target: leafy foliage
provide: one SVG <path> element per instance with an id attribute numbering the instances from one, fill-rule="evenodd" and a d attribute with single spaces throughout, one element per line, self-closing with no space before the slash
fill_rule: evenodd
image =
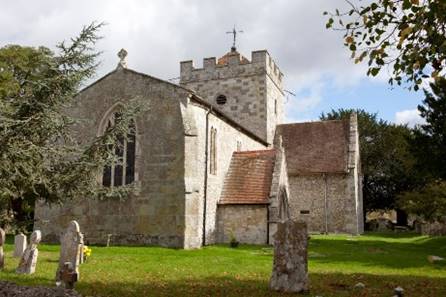
<path id="1" fill-rule="evenodd" d="M 82 84 L 94 74 L 98 65 L 96 60 L 100 53 L 94 50 L 94 45 L 101 38 L 96 34 L 103 25 L 94 23 L 84 28 L 79 36 L 72 39 L 69 43 L 63 42 L 57 46 L 58 55 L 44 47 L 35 48 L 9 45 L 0 49 L 0 204 L 9 212 L 14 212 L 16 222 L 21 221 L 32 220 L 32 212 L 36 199 L 42 199 L 52 204 L 76 197 L 101 197 L 109 195 L 111 190 L 100 188 L 96 180 L 97 174 L 105 164 L 117 161 L 107 148 L 108 144 L 115 144 L 118 135 L 126 135 L 131 120 L 140 108 L 135 99 L 123 108 L 121 119 L 103 135 L 86 146 L 82 146 L 71 137 L 70 130 L 78 121 L 68 115 L 69 108 Z M 121 188 L 113 190 L 122 196 L 129 189 Z"/>
<path id="2" fill-rule="evenodd" d="M 398 204 L 400 204 L 403 209 L 409 213 L 415 214 L 423 218 L 428 221 L 444 220 L 446 212 L 446 181 L 437 180 L 426 185 L 418 190 L 402 193 L 398 198 Z"/>
<path id="3" fill-rule="evenodd" d="M 405 126 L 400 126 L 392 124 L 378 118 L 376 114 L 369 113 L 363 110 L 343 109 L 338 109 L 321 115 L 321 120 L 330 120 L 349 119 L 351 112 L 356 112 L 358 117 L 359 136 L 361 160 L 361 166 L 363 177 L 363 198 L 365 211 L 370 211 L 380 209 L 392 209 L 395 207 L 396 195 L 410 188 L 414 181 L 415 176 L 411 174 L 414 161 L 410 153 L 408 141 L 410 136 L 410 130 Z"/>
<path id="4" fill-rule="evenodd" d="M 324 13 L 330 15 L 325 27 L 344 31 L 344 44 L 351 52 L 356 64 L 368 59 L 368 75 L 376 76 L 386 66 L 390 66 L 392 74 L 389 83 L 400 85 L 407 81 L 416 91 L 424 79 L 432 77 L 444 76 L 446 72 L 446 1 L 442 0 L 376 0 L 364 3 L 365 5 L 353 4 L 350 0 L 346 0 L 350 7 L 346 12 Z"/>
<path id="5" fill-rule="evenodd" d="M 414 191 L 403 193 L 398 201 L 401 207 L 408 211 L 422 216 L 428 220 L 438 219 L 446 215 L 446 161 L 445 157 L 446 147 L 446 79 L 442 78 L 438 78 L 435 83 L 430 84 L 433 93 L 425 90 L 425 98 L 422 105 L 417 106 L 421 115 L 426 121 L 426 123 L 416 128 L 411 143 L 411 150 L 416 160 L 415 168 L 418 173 L 423 179 L 423 184 Z"/>

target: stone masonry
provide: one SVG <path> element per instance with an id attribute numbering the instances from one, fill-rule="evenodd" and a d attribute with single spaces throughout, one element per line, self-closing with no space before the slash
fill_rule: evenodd
<path id="1" fill-rule="evenodd" d="M 42 231 L 42 240 L 46 242 L 58 242 L 65 226 L 74 219 L 82 226 L 86 242 L 93 244 L 105 244 L 110 241 L 117 245 L 153 245 L 178 248 L 198 248 L 204 245 L 227 241 L 231 232 L 244 243 L 270 243 L 279 223 L 290 218 L 306 219 L 301 210 L 311 210 L 310 230 L 323 231 L 321 211 L 325 214 L 328 205 L 334 228 L 330 232 L 360 233 L 362 229 L 362 201 L 357 124 L 353 119 L 348 123 L 335 124 L 338 133 L 327 133 L 318 138 L 312 138 L 310 131 L 303 131 L 314 124 L 304 123 L 304 129 L 298 124 L 283 124 L 284 108 L 283 74 L 266 50 L 252 52 L 249 60 L 233 49 L 221 58 L 204 58 L 202 68 L 195 68 L 192 61 L 180 62 L 180 85 L 174 84 L 127 68 L 126 51 L 121 49 L 118 67 L 78 93 L 73 105 L 66 111 L 72 116 L 81 120 L 72 129 L 71 134 L 81 144 L 87 144 L 103 133 L 115 113 L 128 102 L 135 100 L 143 104 L 143 112 L 135 116 L 135 142 L 133 191 L 123 200 L 114 199 L 96 200 L 89 197 L 79 197 L 62 205 L 50 205 L 37 201 L 35 211 L 35 228 Z M 262 178 L 246 180 L 246 187 L 268 189 L 250 198 L 257 203 L 221 203 L 232 160 L 238 152 L 261 154 L 275 150 L 275 163 L 268 167 Z M 328 192 L 333 191 L 330 201 L 321 207 L 321 185 L 327 185 Z M 319 170 L 318 159 L 333 166 L 335 173 L 331 172 L 331 168 Z M 97 182 L 103 183 L 103 172 L 97 172 Z M 254 158 L 250 164 L 261 164 L 262 158 Z M 298 163 L 307 158 L 309 162 Z"/>
<path id="2" fill-rule="evenodd" d="M 272 290 L 290 293 L 301 293 L 308 292 L 309 288 L 308 269 L 308 237 L 306 224 L 303 222 L 289 220 L 278 224 L 276 233 L 274 237 L 274 259 L 272 275 L 270 281 L 270 287 Z"/>
<path id="3" fill-rule="evenodd" d="M 284 115 L 284 96 L 282 83 L 283 75 L 266 50 L 252 52 L 251 61 L 243 57 L 236 51 L 232 51 L 217 61 L 215 57 L 203 59 L 203 68 L 195 68 L 192 61 L 181 61 L 180 84 L 193 90 L 199 94 L 208 102 L 224 112 L 232 118 L 267 141 L 270 145 L 273 141 L 276 124 L 282 123 Z M 226 104 L 216 104 L 216 98 L 220 95 L 224 95 L 227 99 Z"/>

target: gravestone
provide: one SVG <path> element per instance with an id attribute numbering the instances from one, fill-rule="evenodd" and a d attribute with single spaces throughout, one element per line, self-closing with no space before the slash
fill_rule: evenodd
<path id="1" fill-rule="evenodd" d="M 20 261 L 19 264 L 18 268 L 16 269 L 16 273 L 21 274 L 32 274 L 35 272 L 37 261 L 38 255 L 38 251 L 37 247 L 41 240 L 41 233 L 38 229 L 32 233 L 29 246 L 24 251 Z"/>
<path id="2" fill-rule="evenodd" d="M 0 270 L 4 268 L 4 255 L 3 246 L 5 242 L 5 232 L 1 227 L 0 229 Z"/>
<path id="3" fill-rule="evenodd" d="M 306 222 L 300 221 L 286 220 L 288 221 L 278 223 L 276 232 L 274 236 L 274 261 L 272 275 L 270 281 L 270 289 L 287 293 L 308 292 L 309 288 L 308 273 L 308 253 L 307 255 L 308 239 Z"/>
<path id="4" fill-rule="evenodd" d="M 83 237 L 80 232 L 79 224 L 75 221 L 71 221 L 65 232 L 61 238 L 61 245 L 60 252 L 59 265 L 56 274 L 56 282 L 62 281 L 62 275 L 65 266 L 67 262 L 71 263 L 71 267 L 73 271 L 79 279 L 79 267 L 81 254 L 81 250 L 83 243 Z"/>
<path id="5" fill-rule="evenodd" d="M 21 234 L 16 235 L 14 239 L 14 244 L 15 248 L 14 250 L 13 257 L 16 257 L 21 258 L 27 246 L 27 238 L 23 233 L 19 233 Z"/>
<path id="6" fill-rule="evenodd" d="M 65 289 L 74 289 L 74 285 L 78 280 L 78 273 L 75 271 L 71 262 L 66 262 L 61 270 L 61 280 L 64 284 Z"/>
<path id="7" fill-rule="evenodd" d="M 84 234 L 82 233 L 80 233 L 80 251 L 79 264 L 83 264 L 85 262 L 84 247 L 85 247 L 84 240 Z"/>

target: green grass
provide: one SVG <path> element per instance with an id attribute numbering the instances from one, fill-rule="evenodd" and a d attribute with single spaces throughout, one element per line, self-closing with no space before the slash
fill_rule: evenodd
<path id="1" fill-rule="evenodd" d="M 150 247 L 93 247 L 92 257 L 80 267 L 81 279 L 75 288 L 85 296 L 278 296 L 282 296 L 268 291 L 268 285 L 272 264 L 272 248 L 257 246 L 242 246 L 236 249 L 232 249 L 225 246 L 211 246 L 202 249 L 189 251 Z M 446 258 L 446 237 L 429 237 L 406 234 L 368 234 L 360 237 L 340 236 L 312 236 L 309 250 L 310 296 L 392 296 L 393 288 L 399 285 L 405 289 L 407 296 L 417 296 L 441 297 L 446 296 L 446 264 L 432 264 L 427 261 L 427 255 L 436 255 Z M 36 274 L 28 276 L 14 274 L 18 260 L 12 257 L 12 238 L 8 238 L 6 249 L 6 268 L 0 275 L 0 279 L 28 285 L 38 285 L 53 286 L 58 257 L 58 246 L 46 245 L 39 245 L 39 257 Z M 353 286 L 359 282 L 365 283 L 366 287 L 362 292 L 354 291 Z"/>

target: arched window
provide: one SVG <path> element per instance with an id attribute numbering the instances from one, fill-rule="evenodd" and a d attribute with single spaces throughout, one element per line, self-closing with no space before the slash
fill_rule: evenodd
<path id="1" fill-rule="evenodd" d="M 103 168 L 102 185 L 106 187 L 116 187 L 131 184 L 135 179 L 135 164 L 136 142 L 136 129 L 134 121 L 131 119 L 129 126 L 127 137 L 122 135 L 118 135 L 117 139 L 113 145 L 109 145 L 108 149 L 115 155 L 115 162 L 109 166 Z M 114 112 L 108 118 L 105 130 L 111 128 L 120 117 L 120 112 Z"/>

